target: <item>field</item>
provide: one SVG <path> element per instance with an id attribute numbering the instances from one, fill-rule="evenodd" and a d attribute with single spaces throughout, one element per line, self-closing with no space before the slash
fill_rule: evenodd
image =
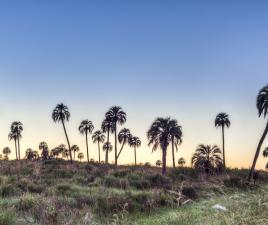
<path id="1" fill-rule="evenodd" d="M 149 225 L 206 224 L 268 224 L 268 174 L 262 171 L 255 185 L 249 185 L 244 182 L 248 171 L 235 169 L 229 170 L 221 175 L 208 176 L 190 168 L 169 169 L 166 177 L 160 175 L 161 170 L 155 167 L 145 166 L 120 166 L 116 167 L 112 165 L 80 163 L 76 162 L 72 164 L 63 160 L 40 161 L 34 162 L 24 160 L 20 161 L 0 161 L 0 225 L 17 224 L 21 225 L 28 224 L 108 224 L 114 225 L 125 224 Z M 216 203 L 226 207 L 227 211 L 220 211 L 212 208 Z"/>

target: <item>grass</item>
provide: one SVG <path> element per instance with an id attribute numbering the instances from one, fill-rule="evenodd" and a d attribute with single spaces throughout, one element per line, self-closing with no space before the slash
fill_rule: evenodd
<path id="1" fill-rule="evenodd" d="M 161 169 L 153 167 L 118 166 L 97 164 L 75 163 L 71 165 L 65 161 L 59 160 L 32 162 L 23 160 L 18 162 L 14 161 L 0 161 L 0 224 L 17 224 L 21 225 L 35 224 L 91 224 L 118 225 L 123 224 L 136 225 L 165 224 L 169 225 L 180 224 L 268 224 L 268 177 L 267 173 L 261 173 L 260 179 L 255 186 L 249 186 L 245 184 L 244 180 L 248 170 L 228 170 L 228 174 L 215 176 L 208 176 L 199 173 L 190 168 L 181 168 L 174 170 L 169 169 L 167 177 L 161 176 Z M 210 208 L 215 204 L 220 204 L 228 208 L 228 212 L 219 212 Z"/>

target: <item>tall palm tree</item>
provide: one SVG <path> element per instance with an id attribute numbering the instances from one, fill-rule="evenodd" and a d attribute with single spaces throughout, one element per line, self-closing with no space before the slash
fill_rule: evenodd
<path id="1" fill-rule="evenodd" d="M 104 143 L 105 139 L 105 136 L 101 130 L 97 130 L 92 136 L 93 143 L 98 143 L 98 149 L 99 159 L 99 163 L 101 162 L 100 155 L 100 143 Z"/>
<path id="2" fill-rule="evenodd" d="M 216 117 L 215 122 L 215 126 L 216 128 L 221 127 L 222 129 L 222 141 L 223 157 L 223 164 L 224 168 L 226 168 L 225 155 L 225 140 L 224 129 L 225 127 L 229 128 L 231 123 L 230 124 L 229 116 L 228 114 L 221 112 L 223 113 L 219 113 Z"/>
<path id="3" fill-rule="evenodd" d="M 74 156 L 74 161 L 75 159 L 76 152 L 79 152 L 80 150 L 79 146 L 75 145 L 72 145 L 71 150 L 73 152 Z"/>
<path id="4" fill-rule="evenodd" d="M 81 163 L 81 161 L 84 157 L 84 154 L 80 152 L 78 155 L 78 159 L 80 160 Z"/>
<path id="5" fill-rule="evenodd" d="M 103 146 L 103 151 L 107 152 L 106 153 L 106 156 L 105 163 L 108 164 L 108 159 L 107 155 L 109 154 L 107 153 L 112 151 L 112 146 L 110 142 L 105 142 Z"/>
<path id="6" fill-rule="evenodd" d="M 17 136 L 15 132 L 14 131 L 10 131 L 9 135 L 8 133 L 8 139 L 11 140 L 9 141 L 14 140 L 15 147 L 16 159 L 17 160 L 18 160 L 17 145 Z"/>
<path id="7" fill-rule="evenodd" d="M 107 132 L 107 139 L 106 143 L 110 143 L 109 139 L 110 135 L 110 132 L 114 132 L 114 124 L 111 119 L 111 118 L 106 117 L 103 121 L 101 127 L 101 128 L 103 132 Z M 107 165 L 108 161 L 108 151 L 106 151 L 105 158 L 105 162 Z"/>
<path id="8" fill-rule="evenodd" d="M 83 120 L 80 125 L 78 129 L 79 129 L 80 132 L 83 136 L 85 133 L 86 140 L 87 156 L 88 164 L 89 162 L 89 157 L 88 142 L 88 134 L 91 134 L 94 129 L 93 123 L 87 119 L 85 120 Z"/>
<path id="9" fill-rule="evenodd" d="M 132 136 L 129 129 L 125 128 L 124 128 L 119 132 L 118 136 L 118 140 L 120 144 L 122 144 L 121 148 L 117 156 L 117 161 L 126 143 L 130 144 L 130 140 L 132 139 Z"/>
<path id="10" fill-rule="evenodd" d="M 148 146 L 153 145 L 152 151 L 155 151 L 160 147 L 162 151 L 162 174 L 166 176 L 166 161 L 167 149 L 171 141 L 171 135 L 172 137 L 171 128 L 173 127 L 173 123 L 171 119 L 169 117 L 165 118 L 160 118 L 159 116 L 152 124 L 150 128 L 147 133 L 147 137 L 149 141 L 149 142 Z"/>
<path id="11" fill-rule="evenodd" d="M 63 126 L 64 131 L 67 141 L 69 150 L 70 160 L 72 164 L 72 159 L 71 148 L 69 140 L 66 129 L 65 125 L 65 121 L 69 121 L 70 115 L 70 113 L 68 107 L 62 103 L 59 103 L 55 108 L 52 113 L 52 118 L 55 123 L 57 122 L 61 122 Z"/>
<path id="12" fill-rule="evenodd" d="M 108 118 L 112 121 L 114 129 L 112 132 L 114 131 L 115 135 L 115 141 L 114 145 L 115 149 L 115 165 L 117 165 L 117 124 L 123 125 L 126 121 L 126 114 L 122 109 L 122 108 L 118 106 L 114 106 L 109 109 L 109 110 L 106 114 L 106 118 Z"/>
<path id="13" fill-rule="evenodd" d="M 268 84 L 260 90 L 257 97 L 257 101 L 256 105 L 258 110 L 259 117 L 264 116 L 264 119 L 268 114 Z M 251 169 L 249 173 L 248 180 L 250 183 L 257 161 L 262 145 L 266 136 L 268 132 L 268 121 L 265 128 L 265 129 L 257 147 L 253 162 Z"/>
<path id="14" fill-rule="evenodd" d="M 171 135 L 172 152 L 173 166 L 174 169 L 175 167 L 175 153 L 174 149 L 176 148 L 176 152 L 178 149 L 178 145 L 182 143 L 182 130 L 180 125 L 179 127 L 177 120 L 174 120 L 174 119 L 170 121 L 171 125 L 170 131 Z"/>
<path id="15" fill-rule="evenodd" d="M 22 136 L 21 137 L 21 133 L 23 130 L 23 124 L 21 122 L 17 121 L 13 122 L 11 125 L 11 129 L 10 127 L 11 133 L 12 133 L 16 136 L 15 140 L 17 141 L 18 153 L 18 158 L 20 161 L 20 140 Z"/>
<path id="16" fill-rule="evenodd" d="M 178 165 L 181 167 L 183 167 L 184 166 L 186 162 L 184 158 L 181 157 L 178 161 Z"/>
<path id="17" fill-rule="evenodd" d="M 9 147 L 5 147 L 2 152 L 3 152 L 3 153 L 5 160 L 8 160 L 8 156 L 11 152 L 10 148 Z"/>
<path id="18" fill-rule="evenodd" d="M 41 155 L 43 160 L 47 160 L 49 157 L 49 151 L 47 143 L 43 141 L 43 143 L 42 141 L 39 145 L 39 150 L 41 151 Z"/>
<path id="19" fill-rule="evenodd" d="M 217 167 L 222 164 L 221 152 L 219 148 L 215 145 L 214 146 L 208 145 L 199 145 L 194 154 L 192 158 L 192 164 L 195 168 L 204 169 L 206 173 L 210 173 Z"/>
<path id="20" fill-rule="evenodd" d="M 137 148 L 141 146 L 141 142 L 139 138 L 134 136 L 134 137 L 131 138 L 129 142 L 130 146 L 134 148 L 134 153 L 135 163 L 135 167 L 137 164 L 136 149 Z"/>

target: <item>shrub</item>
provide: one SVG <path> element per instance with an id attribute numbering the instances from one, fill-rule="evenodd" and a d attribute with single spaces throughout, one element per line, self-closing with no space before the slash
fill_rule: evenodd
<path id="1" fill-rule="evenodd" d="M 223 180 L 224 184 L 226 187 L 237 188 L 244 188 L 246 186 L 242 179 L 240 177 L 234 176 L 232 176 L 228 178 Z"/>
<path id="2" fill-rule="evenodd" d="M 34 198 L 30 195 L 25 195 L 23 196 L 22 196 L 16 206 L 17 209 L 21 211 L 28 211 L 28 210 L 32 209 L 35 203 Z"/>
<path id="3" fill-rule="evenodd" d="M 34 184 L 32 183 L 28 185 L 28 191 L 32 193 L 38 193 L 39 194 L 43 192 L 44 188 L 42 185 Z"/>
<path id="4" fill-rule="evenodd" d="M 150 182 L 147 180 L 141 179 L 143 180 L 130 180 L 129 183 L 130 185 L 140 190 L 142 190 L 150 188 Z"/>
<path id="5" fill-rule="evenodd" d="M 72 188 L 70 184 L 59 184 L 58 186 L 57 184 L 56 190 L 58 194 L 65 195 L 71 192 L 72 190 Z"/>
<path id="6" fill-rule="evenodd" d="M 16 224 L 15 217 L 14 218 L 14 213 L 9 212 L 5 211 L 2 211 L 1 209 L 0 216 L 0 225 L 12 225 Z"/>
<path id="7" fill-rule="evenodd" d="M 7 185 L 2 185 L 0 189 L 0 193 L 2 197 L 7 197 L 14 196 L 20 194 L 20 192 L 14 185 L 10 184 L 5 184 Z"/>
<path id="8" fill-rule="evenodd" d="M 114 171 L 112 174 L 113 176 L 121 178 L 125 177 L 132 172 L 129 170 L 117 170 L 119 171 Z"/>
<path id="9" fill-rule="evenodd" d="M 167 177 L 163 176 L 159 174 L 154 174 L 156 175 L 149 175 L 145 178 L 150 182 L 151 186 L 152 187 L 165 188 L 169 189 L 171 186 L 171 180 Z"/>
<path id="10" fill-rule="evenodd" d="M 106 187 L 113 187 L 117 188 L 126 189 L 128 185 L 128 183 L 126 179 L 120 179 L 112 176 L 108 176 L 103 179 L 103 185 Z"/>
<path id="11" fill-rule="evenodd" d="M 193 200 L 196 199 L 197 199 L 197 194 L 196 190 L 192 187 L 183 187 L 181 192 L 182 192 L 183 195 Z"/>

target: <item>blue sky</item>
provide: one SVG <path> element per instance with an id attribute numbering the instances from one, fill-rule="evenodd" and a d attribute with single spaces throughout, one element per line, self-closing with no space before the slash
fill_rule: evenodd
<path id="1" fill-rule="evenodd" d="M 84 140 L 76 129 L 81 119 L 90 118 L 98 129 L 106 111 L 111 105 L 120 105 L 128 114 L 127 126 L 144 141 L 139 153 L 140 161 L 156 161 L 160 156 L 160 152 L 152 154 L 147 145 L 145 133 L 156 116 L 170 116 L 177 118 L 184 130 L 184 141 L 176 157 L 183 156 L 188 160 L 199 143 L 221 145 L 220 132 L 213 127 L 213 121 L 216 114 L 221 111 L 229 112 L 233 124 L 227 133 L 227 158 L 232 166 L 249 167 L 257 143 L 266 121 L 258 118 L 255 103 L 257 91 L 267 83 L 268 33 L 268 4 L 264 1 L 139 1 L 138 1 L 1 1 L 0 6 L 0 125 L 0 147 L 13 146 L 6 138 L 12 120 L 21 120 L 25 127 L 22 143 L 24 150 L 28 147 L 37 148 L 39 142 L 45 140 L 52 146 L 65 142 L 60 125 L 53 124 L 50 113 L 57 102 L 64 102 L 70 107 L 72 117 L 68 127 L 72 142 L 77 144 L 84 150 Z M 125 155 L 122 155 L 122 162 L 131 163 L 133 158 L 128 158 L 131 149 L 126 149 Z M 91 145 L 92 157 L 96 156 L 96 146 Z M 263 167 L 265 161 L 261 158 L 258 166 Z"/>

